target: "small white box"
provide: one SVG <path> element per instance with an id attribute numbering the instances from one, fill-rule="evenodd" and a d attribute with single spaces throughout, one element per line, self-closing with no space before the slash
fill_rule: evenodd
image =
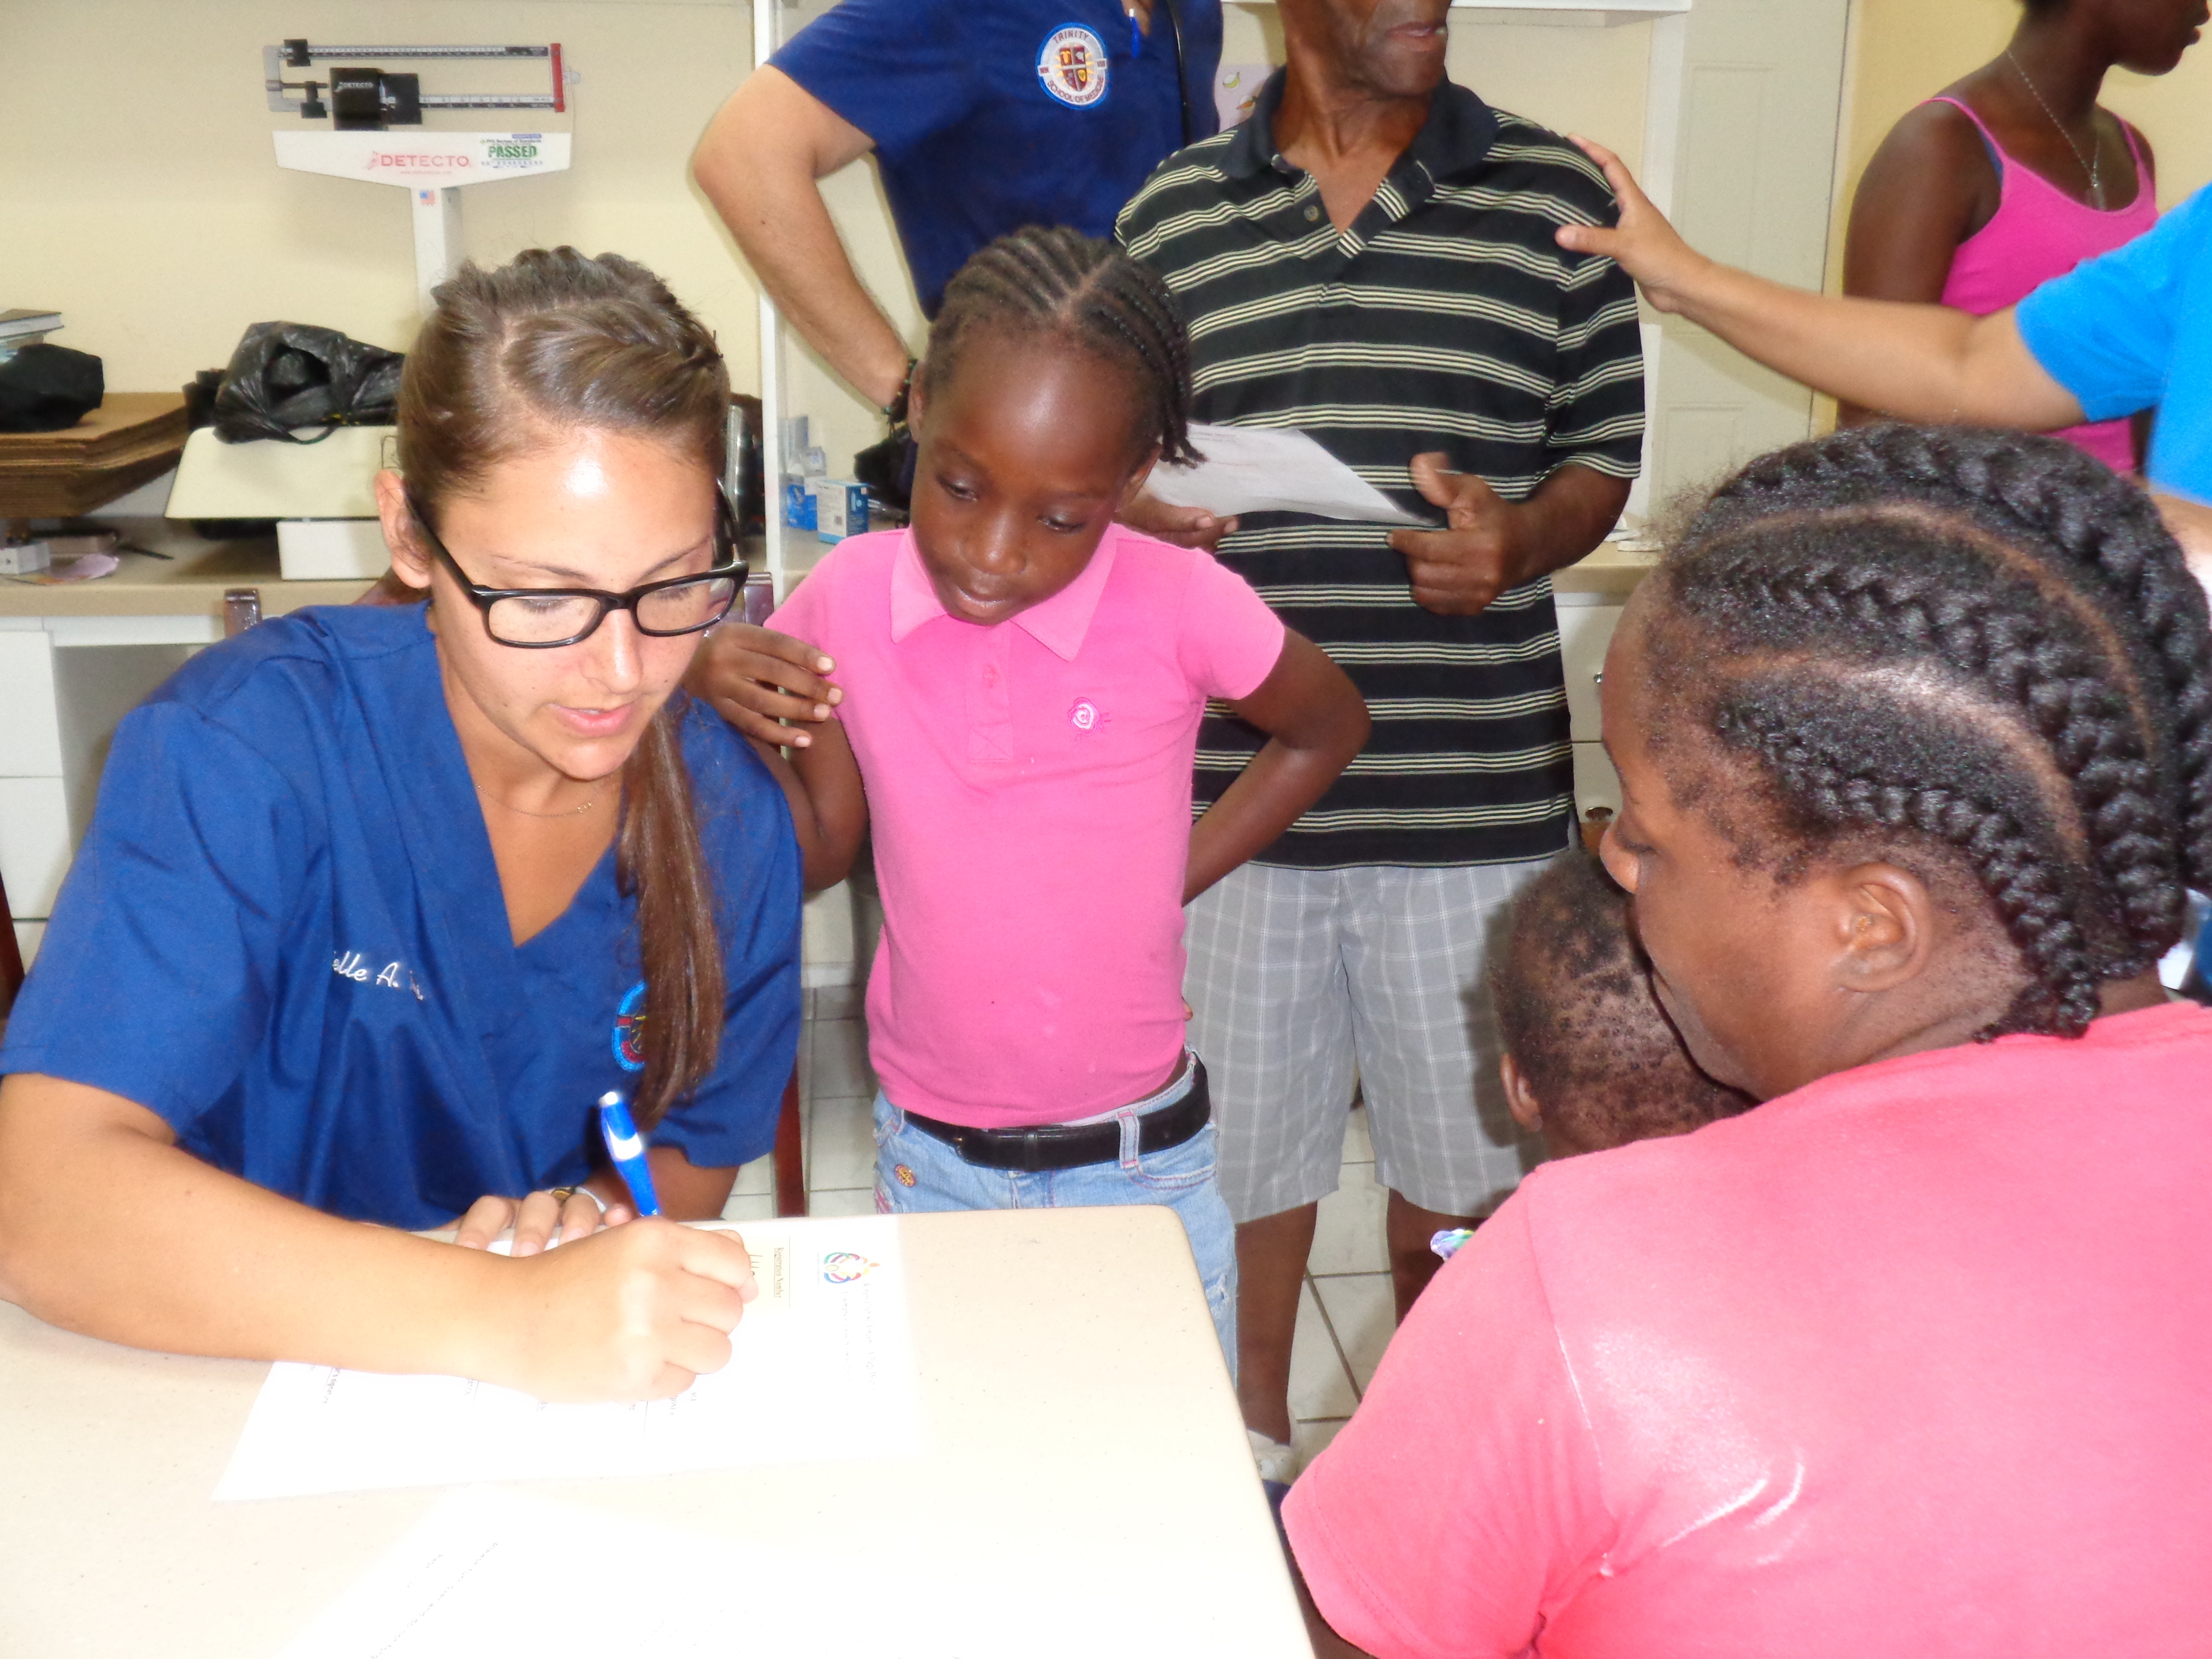
<path id="1" fill-rule="evenodd" d="M 374 580 L 390 568 L 390 556 L 377 519 L 280 520 L 276 525 L 281 576 L 289 580 Z"/>
<path id="2" fill-rule="evenodd" d="M 49 545 L 44 539 L 12 544 L 0 543 L 0 575 L 24 575 L 45 571 L 49 568 L 51 559 Z"/>
<path id="3" fill-rule="evenodd" d="M 869 527 L 869 509 L 866 487 L 854 479 L 824 478 L 808 481 L 807 489 L 817 502 L 815 530 L 818 539 L 828 544 L 866 532 Z"/>

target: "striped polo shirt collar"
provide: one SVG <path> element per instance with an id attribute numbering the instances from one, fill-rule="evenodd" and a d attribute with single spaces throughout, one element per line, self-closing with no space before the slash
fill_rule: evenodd
<path id="1" fill-rule="evenodd" d="M 1120 528 L 1111 525 L 1086 567 L 1070 585 L 1045 601 L 1018 612 L 1000 625 L 1018 625 L 1065 661 L 1073 661 L 1080 650 L 1113 568 Z M 890 597 L 891 640 L 898 643 L 927 622 L 948 615 L 921 562 L 910 529 L 904 533 L 893 561 Z"/>
<path id="2" fill-rule="evenodd" d="M 1407 196 L 1409 207 L 1425 200 L 1437 181 L 1480 167 L 1499 132 L 1496 114 L 1475 93 L 1446 78 L 1437 86 L 1425 124 L 1392 169 L 1389 179 Z M 1252 115 L 1236 129 L 1218 165 L 1230 178 L 1249 180 L 1268 173 L 1296 174 L 1301 171 L 1282 157 L 1273 138 L 1273 120 L 1283 95 L 1288 70 L 1279 68 L 1271 75 L 1256 100 Z"/>

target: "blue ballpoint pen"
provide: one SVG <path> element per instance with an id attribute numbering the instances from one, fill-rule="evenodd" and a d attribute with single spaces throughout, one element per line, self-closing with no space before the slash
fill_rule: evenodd
<path id="1" fill-rule="evenodd" d="M 636 1128 L 621 1093 L 609 1091 L 599 1102 L 599 1123 L 610 1157 L 629 1190 L 639 1215 L 657 1217 L 661 1213 L 648 1164 L 644 1139 Z"/>

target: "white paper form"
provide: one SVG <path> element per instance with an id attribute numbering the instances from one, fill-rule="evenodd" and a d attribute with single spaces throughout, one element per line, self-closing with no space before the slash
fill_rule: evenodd
<path id="1" fill-rule="evenodd" d="M 1288 511 L 1344 520 L 1431 527 L 1430 522 L 1402 509 L 1306 434 L 1294 430 L 1198 423 L 1190 428 L 1191 444 L 1206 458 L 1194 467 L 1157 465 L 1146 486 L 1151 494 L 1170 505 L 1200 508 L 1222 517 L 1262 511 Z"/>
<path id="2" fill-rule="evenodd" d="M 288 1363 L 274 1365 L 214 1497 L 224 1500 L 500 1480 L 646 1474 L 765 1463 L 910 1455 L 920 1450 L 921 1413 L 895 1219 L 866 1217 L 746 1224 L 743 1231 L 762 1290 L 733 1334 L 731 1363 L 672 1400 L 628 1404 L 548 1405 L 520 1392 L 452 1376 L 383 1375 Z"/>
<path id="3" fill-rule="evenodd" d="M 737 1656 L 814 1656 L 831 1659 L 951 1659 L 950 1638 L 914 1632 L 958 1629 L 957 1621 L 915 1616 L 928 1587 L 898 1582 L 896 1562 L 823 1561 L 488 1488 L 450 1494 L 283 1650 L 279 1659 L 479 1659 L 532 1643 L 576 1654 L 650 1654 L 656 1659 L 733 1659 Z"/>

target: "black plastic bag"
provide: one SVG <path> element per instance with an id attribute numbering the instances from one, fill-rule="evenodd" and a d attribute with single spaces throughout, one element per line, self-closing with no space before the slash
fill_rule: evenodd
<path id="1" fill-rule="evenodd" d="M 278 321 L 252 325 L 241 338 L 215 397 L 213 423 L 219 440 L 231 443 L 268 438 L 313 443 L 320 438 L 294 438 L 295 428 L 392 424 L 404 356 L 321 326 Z"/>
<path id="2" fill-rule="evenodd" d="M 852 475 L 866 487 L 870 496 L 902 514 L 909 513 L 919 448 L 903 422 L 899 422 L 886 438 L 854 453 Z"/>
<path id="3" fill-rule="evenodd" d="M 104 365 L 98 356 L 40 341 L 23 347 L 0 366 L 0 432 L 42 432 L 70 428 L 100 404 L 104 398 Z"/>

